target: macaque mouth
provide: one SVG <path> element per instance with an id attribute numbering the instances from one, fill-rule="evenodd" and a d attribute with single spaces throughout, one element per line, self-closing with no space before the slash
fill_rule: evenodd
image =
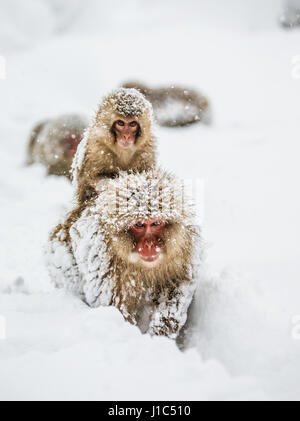
<path id="1" fill-rule="evenodd" d="M 78 133 L 73 133 L 68 136 L 64 138 L 64 140 L 66 147 L 68 155 L 72 158 L 75 156 L 78 146 L 82 139 L 82 136 Z"/>
<path id="2" fill-rule="evenodd" d="M 123 138 L 117 138 L 117 144 L 122 148 L 126 149 L 131 147 L 135 142 L 135 138 L 127 138 L 129 139 Z"/>
<path id="3" fill-rule="evenodd" d="M 158 219 L 153 219 L 149 220 L 138 220 L 130 227 L 130 231 L 134 238 L 135 253 L 137 253 L 141 260 L 145 262 L 154 262 L 162 255 L 164 247 L 162 236 L 166 226 L 166 221 Z"/>
<path id="4" fill-rule="evenodd" d="M 154 239 L 156 240 L 151 239 L 153 240 L 143 240 L 139 241 L 136 247 L 136 250 L 142 260 L 146 262 L 152 262 L 156 261 L 162 252 L 163 247 L 160 239 Z"/>

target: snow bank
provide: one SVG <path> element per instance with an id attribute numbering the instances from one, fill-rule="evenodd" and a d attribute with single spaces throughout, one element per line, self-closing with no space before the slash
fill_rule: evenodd
<path id="1" fill-rule="evenodd" d="M 8 340 L 2 344 L 0 353 L 1 357 L 0 366 L 1 377 L 0 388 L 0 399 L 70 400 L 131 400 L 170 399 L 174 400 L 193 399 L 239 399 L 245 397 L 251 399 L 260 398 L 264 396 L 257 383 L 251 378 L 232 379 L 221 365 L 214 359 L 204 364 L 195 349 L 182 354 L 173 343 L 165 338 L 151 338 L 147 335 L 141 335 L 138 329 L 125 323 L 119 312 L 111 307 L 102 307 L 92 310 L 73 298 L 56 292 L 51 294 L 25 295 L 0 295 L 0 306 L 7 316 Z"/>

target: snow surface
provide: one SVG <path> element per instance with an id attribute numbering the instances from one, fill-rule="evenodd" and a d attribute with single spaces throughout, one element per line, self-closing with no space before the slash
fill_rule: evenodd
<path id="1" fill-rule="evenodd" d="M 292 321 L 300 314 L 299 181 L 299 140 L 300 81 L 293 69 L 293 57 L 300 54 L 300 31 L 283 31 L 277 25 L 280 1 L 235 1 L 221 2 L 185 2 L 182 10 L 161 2 L 130 1 L 126 8 L 119 2 L 89 1 L 83 11 L 73 16 L 68 8 L 58 14 L 53 1 L 33 1 L 8 0 L 1 3 L 0 31 L 1 47 L 7 63 L 7 80 L 0 80 L 0 137 L 1 147 L 0 186 L 0 314 L 6 318 L 7 339 L 0 341 L 0 399 L 300 399 L 300 343 Z M 212 127 L 197 125 L 186 128 L 167 129 L 157 128 L 159 160 L 161 165 L 185 178 L 203 178 L 205 182 L 205 209 L 204 234 L 207 245 L 207 261 L 200 277 L 200 284 L 191 317 L 190 348 L 182 353 L 171 340 L 141 335 L 137 328 L 126 323 L 116 309 L 107 307 L 91 309 L 76 298 L 52 287 L 44 264 L 43 249 L 49 232 L 72 205 L 72 188 L 67 179 L 49 176 L 41 166 L 24 167 L 27 135 L 33 124 L 41 119 L 67 112 L 92 113 L 100 98 L 125 80 L 135 78 L 152 85 L 176 83 L 194 86 L 208 95 L 212 103 L 214 122 Z M 135 48 L 139 59 L 130 57 L 127 45 Z"/>

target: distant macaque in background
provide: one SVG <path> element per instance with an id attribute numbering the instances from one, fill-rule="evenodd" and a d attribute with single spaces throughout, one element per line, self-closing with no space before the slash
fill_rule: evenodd
<path id="1" fill-rule="evenodd" d="M 187 312 L 195 290 L 195 276 L 193 263 L 196 255 L 198 234 L 193 225 L 193 218 L 189 202 L 184 199 L 185 194 L 181 183 L 162 171 L 150 171 L 137 174 L 123 172 L 116 178 L 101 184 L 99 197 L 95 201 L 91 201 L 77 221 L 70 227 L 63 224 L 52 234 L 47 257 L 47 263 L 52 281 L 58 287 L 62 287 L 79 295 L 89 306 L 111 305 L 117 307 L 127 321 L 138 326 L 143 333 L 147 332 L 153 335 L 163 335 L 175 339 L 186 322 Z"/>
<path id="2" fill-rule="evenodd" d="M 189 125 L 193 123 L 200 122 L 207 124 L 210 124 L 211 120 L 211 111 L 209 102 L 207 98 L 195 90 L 192 89 L 175 86 L 156 88 L 151 88 L 137 81 L 123 83 L 123 87 L 128 88 L 134 88 L 140 91 L 149 101 L 153 107 L 155 118 L 159 125 L 163 126 L 172 127 Z"/>
<path id="3" fill-rule="evenodd" d="M 141 93 L 134 89 L 128 89 L 120 88 L 105 97 L 101 103 L 95 117 L 88 130 L 85 138 L 80 146 L 73 163 L 73 178 L 76 189 L 77 202 L 79 207 L 84 207 L 85 202 L 97 195 L 96 186 L 100 180 L 115 177 L 122 170 L 144 171 L 153 167 L 155 163 L 155 143 L 152 131 L 152 106 Z"/>
<path id="4" fill-rule="evenodd" d="M 283 6 L 280 18 L 280 23 L 283 27 L 288 28 L 292 28 L 298 26 L 300 26 L 300 0 L 286 0 L 283 2 Z"/>
<path id="5" fill-rule="evenodd" d="M 83 137 L 84 132 L 88 125 L 88 120 L 83 116 L 75 114 L 71 114 L 61 116 L 57 118 L 41 122 L 34 127 L 31 133 L 28 146 L 27 155 L 27 164 L 40 163 L 47 167 L 48 174 L 61 176 L 62 174 L 70 179 L 70 172 L 73 159 L 77 150 L 77 148 Z"/>

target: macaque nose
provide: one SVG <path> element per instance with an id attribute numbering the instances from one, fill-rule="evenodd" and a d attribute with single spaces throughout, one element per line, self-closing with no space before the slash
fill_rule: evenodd
<path id="1" fill-rule="evenodd" d="M 154 242 L 150 240 L 145 240 L 144 245 L 145 250 L 148 252 L 152 251 L 152 250 L 154 246 Z"/>
<path id="2" fill-rule="evenodd" d="M 129 133 L 123 133 L 123 138 L 125 141 L 129 141 L 131 136 L 132 135 L 128 132 Z"/>

